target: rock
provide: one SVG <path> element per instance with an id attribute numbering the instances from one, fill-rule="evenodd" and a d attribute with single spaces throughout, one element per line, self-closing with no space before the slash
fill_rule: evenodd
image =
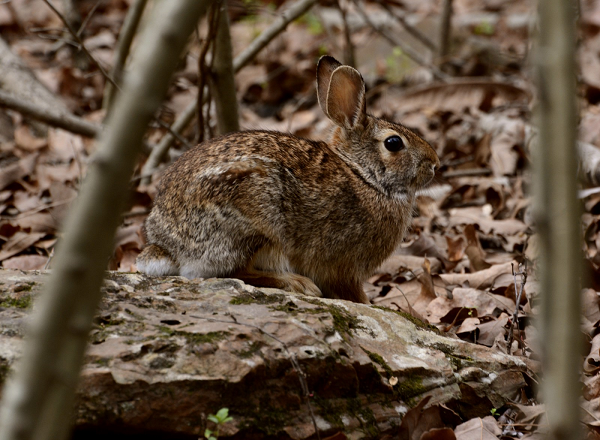
<path id="1" fill-rule="evenodd" d="M 524 375 L 529 369 L 523 360 L 483 347 L 440 335 L 436 329 L 389 309 L 337 300 L 311 298 L 271 289 L 258 289 L 233 279 L 188 280 L 180 277 L 154 278 L 139 274 L 108 272 L 104 296 L 92 332 L 78 391 L 75 423 L 81 439 L 86 432 L 152 436 L 150 438 L 203 438 L 207 416 L 226 406 L 234 420 L 223 427 L 220 437 L 301 439 L 314 438 L 316 424 L 322 437 L 343 431 L 349 438 L 373 438 L 396 433 L 404 413 L 426 396 L 433 396 L 427 405 L 442 403 L 466 418 L 487 415 L 525 387 Z M 30 309 L 31 297 L 41 290 L 45 273 L 0 270 L 0 282 L 3 286 L 0 298 L 0 377 L 2 382 L 21 351 L 23 323 Z M 311 397 L 305 397 L 305 386 Z"/>

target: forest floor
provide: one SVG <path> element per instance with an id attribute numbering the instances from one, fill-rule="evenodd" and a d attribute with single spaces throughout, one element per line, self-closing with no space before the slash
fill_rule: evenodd
<path id="1" fill-rule="evenodd" d="M 531 112 L 536 101 L 529 56 L 532 44 L 534 2 L 514 0 L 455 0 L 449 54 L 440 60 L 427 45 L 412 36 L 392 13 L 414 26 L 434 46 L 438 46 L 441 0 L 401 0 L 363 5 L 368 17 L 407 45 L 401 49 L 365 23 L 355 5 L 343 2 L 357 66 L 367 82 L 369 110 L 373 115 L 400 122 L 418 131 L 436 150 L 443 164 L 430 188 L 419 197 L 412 227 L 404 242 L 365 286 L 373 304 L 401 309 L 463 339 L 517 355 L 537 359 L 536 334 L 531 322 L 538 308 L 539 286 L 535 276 L 536 243 L 531 210 L 530 144 L 533 134 Z M 13 110 L 0 110 L 0 260 L 3 268 L 27 270 L 50 267 L 54 248 L 61 235 L 60 227 L 93 155 L 96 141 L 60 129 L 44 126 Z M 318 57 L 326 53 L 345 61 L 343 22 L 335 2 L 324 1 L 292 24 L 235 77 L 242 128 L 279 130 L 314 139 L 326 139 L 332 127 L 317 104 L 315 88 L 315 68 Z M 94 123 L 102 122 L 105 112 L 102 108 L 105 82 L 96 65 L 72 47 L 59 18 L 46 4 L 35 0 L 14 0 L 0 4 L 0 32 L 12 50 L 48 89 L 60 98 L 72 113 Z M 583 326 L 587 357 L 582 356 L 583 416 L 587 438 L 600 438 L 600 336 L 599 332 L 600 190 L 589 176 L 581 184 L 583 251 L 590 273 L 583 291 Z M 600 147 L 600 1 L 581 1 L 578 56 L 579 68 L 580 141 Z M 497 409 L 474 431 L 456 432 L 456 438 L 542 438 L 543 410 L 531 392 L 522 392 L 513 403 Z M 146 157 L 141 157 L 132 182 L 132 203 L 117 234 L 115 251 L 108 269 L 135 272 L 135 258 L 144 245 L 140 227 L 150 208 L 164 165 L 155 172 L 149 185 L 141 185 L 139 175 Z M 120 30 L 131 0 L 84 0 L 77 3 L 86 22 L 81 35 L 92 55 L 109 71 Z M 197 37 L 192 38 L 157 118 L 170 125 L 198 95 L 198 60 L 201 47 Z M 279 4 L 247 0 L 230 4 L 234 55 L 239 53 L 277 16 Z M 165 129 L 155 124 L 149 131 L 147 142 L 155 145 L 165 134 Z M 189 144 L 197 143 L 199 130 L 195 122 L 182 134 Z M 179 143 L 170 150 L 169 163 L 187 148 Z M 427 61 L 419 66 L 407 54 L 412 49 Z M 516 292 L 522 292 L 517 322 L 514 326 Z M 202 128 L 209 137 L 215 126 L 211 118 Z M 435 79 L 439 67 L 447 78 Z M 512 326 L 513 343 L 506 342 Z"/>

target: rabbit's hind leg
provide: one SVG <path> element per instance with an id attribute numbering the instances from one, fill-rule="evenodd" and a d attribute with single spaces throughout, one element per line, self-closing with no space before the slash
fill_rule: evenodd
<path id="1" fill-rule="evenodd" d="M 146 246 L 136 259 L 136 263 L 138 270 L 148 275 L 157 276 L 162 276 L 179 275 L 179 267 L 177 263 L 167 251 L 158 245 L 152 244 Z"/>
<path id="2" fill-rule="evenodd" d="M 253 257 L 245 268 L 236 272 L 233 276 L 251 285 L 258 287 L 265 287 L 276 288 L 292 292 L 305 294 L 310 296 L 323 297 L 321 291 L 312 280 L 306 277 L 295 273 L 291 271 L 287 258 L 280 250 L 277 246 L 267 245 L 260 249 Z"/>

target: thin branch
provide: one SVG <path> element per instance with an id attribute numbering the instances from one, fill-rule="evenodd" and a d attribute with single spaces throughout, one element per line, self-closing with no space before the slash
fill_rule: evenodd
<path id="1" fill-rule="evenodd" d="M 377 2 L 400 24 L 402 25 L 407 32 L 418 40 L 429 49 L 434 53 L 437 53 L 438 49 L 434 42 L 419 30 L 408 22 L 404 17 L 400 15 L 385 1 L 380 1 L 382 2 Z"/>
<path id="2" fill-rule="evenodd" d="M 121 97 L 117 102 L 99 143 L 96 154 L 78 198 L 70 212 L 64 227 L 66 234 L 58 250 L 52 274 L 28 322 L 28 335 L 22 356 L 11 378 L 4 387 L 2 405 L 0 409 L 0 440 L 63 440 L 68 434 L 77 383 L 90 328 L 101 296 L 101 286 L 107 259 L 113 249 L 113 240 L 128 194 L 126 189 L 149 123 L 164 96 L 180 55 L 198 19 L 206 10 L 211 1 L 170 0 L 157 3 L 152 23 L 141 38 L 135 65 Z"/>
<path id="3" fill-rule="evenodd" d="M 360 5 L 359 0 L 353 0 L 360 15 L 369 26 L 387 40 L 394 46 L 398 47 L 411 59 L 418 64 L 429 69 L 437 80 L 445 81 L 448 77 L 448 76 L 431 63 L 422 58 L 419 54 L 407 46 L 394 34 L 389 32 L 382 26 L 375 23 L 369 18 L 362 5 Z"/>
<path id="4" fill-rule="evenodd" d="M 81 49 L 98 68 L 102 74 L 114 87 L 119 88 L 113 79 L 103 67 L 95 58 L 89 51 L 85 45 L 81 37 L 68 21 L 62 14 L 61 12 L 57 10 L 50 0 L 43 0 L 61 20 L 67 28 L 70 33 L 75 39 L 79 45 Z"/>
<path id="5" fill-rule="evenodd" d="M 319 0 L 299 0 L 290 6 L 241 53 L 233 60 L 233 68 L 236 73 L 248 64 L 269 43 L 286 28 L 288 24 L 308 11 Z M 196 114 L 197 109 L 196 102 L 193 102 L 188 105 L 171 126 L 171 132 L 166 134 L 152 151 L 142 170 L 142 175 L 145 176 L 142 180 L 142 184 L 148 184 L 149 178 L 154 172 L 168 151 L 175 139 L 174 133 L 180 133 L 189 125 Z"/>
<path id="6" fill-rule="evenodd" d="M 344 60 L 345 64 L 356 67 L 355 55 L 354 46 L 352 42 L 349 25 L 348 23 L 346 5 L 342 6 L 341 2 L 346 0 L 336 0 L 336 5 L 341 15 L 343 27 L 344 41 L 345 39 L 344 50 Z"/>
<path id="7" fill-rule="evenodd" d="M 206 57 L 211 47 L 214 47 L 218 24 L 219 9 L 214 3 L 207 15 L 208 17 L 207 21 L 208 27 L 206 39 L 202 43 L 198 60 L 198 93 L 196 103 L 198 110 L 197 128 L 198 132 L 197 140 L 200 144 L 205 138 L 205 119 L 209 119 L 210 107 L 204 113 L 204 103 L 207 102 L 210 104 L 210 89 L 208 88 L 209 74 L 210 67 L 206 64 Z"/>
<path id="8" fill-rule="evenodd" d="M 288 24 L 308 11 L 313 5 L 317 3 L 317 0 L 299 0 L 286 9 L 272 24 L 255 39 L 253 40 L 247 48 L 234 59 L 233 66 L 236 73 L 247 64 L 268 44 L 278 35 L 285 30 Z"/>
<path id="9" fill-rule="evenodd" d="M 9 93 L 0 90 L 0 106 L 10 108 L 30 117 L 53 126 L 61 128 L 74 133 L 89 137 L 96 137 L 102 128 L 101 126 L 85 120 L 74 115 L 52 110 L 23 100 Z"/>
<path id="10" fill-rule="evenodd" d="M 453 10 L 453 0 L 443 0 L 443 7 L 441 17 L 441 21 L 439 37 L 439 56 L 441 60 L 448 55 L 450 45 L 451 33 L 451 22 Z"/>
<path id="11" fill-rule="evenodd" d="M 470 177 L 475 176 L 486 176 L 492 174 L 492 170 L 485 168 L 470 168 L 468 169 L 462 169 L 445 171 L 442 175 L 445 178 Z"/>
<path id="12" fill-rule="evenodd" d="M 216 34 L 214 41 L 212 55 L 212 67 L 209 72 L 209 84 L 215 105 L 218 135 L 222 135 L 231 132 L 239 131 L 239 117 L 234 75 L 232 57 L 232 48 L 230 32 L 229 20 L 226 7 L 227 2 L 224 0 L 219 6 L 218 20 Z"/>
<path id="13" fill-rule="evenodd" d="M 63 22 L 71 34 L 76 40 L 82 50 L 98 68 L 103 76 L 109 83 L 113 87 L 118 91 L 121 89 L 115 81 L 102 66 L 100 62 L 94 57 L 84 44 L 83 40 L 81 38 L 64 17 L 54 6 L 49 0 L 44 0 Z M 171 129 L 169 125 L 165 123 L 156 117 L 153 118 L 158 125 L 170 132 Z M 180 137 L 178 133 L 172 132 L 171 134 L 181 142 L 189 147 L 191 147 L 184 138 Z"/>
<path id="14" fill-rule="evenodd" d="M 520 302 L 521 298 L 527 279 L 527 265 L 525 261 L 523 270 L 520 263 L 518 267 L 519 271 L 515 272 L 512 262 L 511 267 L 514 283 L 515 297 L 515 301 L 516 305 L 511 325 L 509 331 L 507 341 L 507 354 L 511 355 L 511 348 L 514 337 L 514 331 L 515 325 L 518 330 L 518 313 L 520 306 Z M 517 276 L 518 274 L 521 278 L 520 288 L 517 293 Z"/>
<path id="15" fill-rule="evenodd" d="M 135 0 L 135 2 L 130 6 L 121 29 L 117 46 L 114 56 L 114 61 L 112 71 L 112 75 L 116 83 L 120 84 L 121 82 L 126 60 L 130 52 L 131 45 L 136 32 L 148 0 Z M 108 110 L 111 106 L 115 96 L 118 90 L 109 83 L 105 89 L 103 107 Z"/>

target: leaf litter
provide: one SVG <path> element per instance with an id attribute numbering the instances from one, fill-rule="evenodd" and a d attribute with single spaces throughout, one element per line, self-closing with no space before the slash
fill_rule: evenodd
<path id="1" fill-rule="evenodd" d="M 533 85 L 526 69 L 529 21 L 535 5 L 514 0 L 455 1 L 455 38 L 460 49 L 452 53 L 440 66 L 455 78 L 446 83 L 432 82 L 426 68 L 419 67 L 367 27 L 357 25 L 352 29 L 360 66 L 369 87 L 369 105 L 374 114 L 405 123 L 431 141 L 443 163 L 433 185 L 419 197 L 411 231 L 401 245 L 364 286 L 374 304 L 400 310 L 465 340 L 536 360 L 536 332 L 529 322 L 538 309 L 539 284 L 535 277 L 537 246 L 530 205 L 531 177 L 529 173 Z M 12 111 L 0 109 L 0 261 L 4 269 L 32 270 L 52 266 L 51 255 L 61 236 L 60 226 L 77 194 L 95 146 L 94 141 L 59 129 L 50 128 Z M 323 51 L 339 56 L 345 40 L 337 22 L 329 22 L 331 7 L 323 5 L 293 24 L 236 77 L 242 127 L 274 129 L 317 139 L 325 139 L 330 129 L 315 100 L 314 64 Z M 48 88 L 59 95 L 73 113 L 91 121 L 101 122 L 105 81 L 93 65 L 78 65 L 68 45 L 58 44 L 60 23 L 52 13 L 28 0 L 13 0 L 10 7 L 0 7 L 0 25 L 3 37 Z M 397 435 L 404 439 L 534 438 L 542 434 L 544 409 L 530 390 L 519 390 L 509 403 L 485 416 L 466 418 L 440 405 L 430 405 L 424 400 L 405 414 Z M 583 364 L 583 421 L 590 437 L 600 436 L 600 331 L 600 196 L 593 182 L 582 182 L 582 188 L 591 190 L 583 198 L 584 253 L 592 274 L 583 293 L 583 332 L 589 348 Z M 596 158 L 600 144 L 597 127 L 600 116 L 600 33 L 598 1 L 583 2 L 580 63 L 581 141 L 591 145 L 591 154 Z M 146 187 L 133 180 L 131 202 L 115 238 L 115 251 L 107 266 L 111 270 L 136 271 L 135 258 L 144 245 L 140 228 L 152 202 L 164 165 Z M 130 1 L 109 0 L 97 5 L 87 1 L 81 2 L 82 17 L 94 10 L 83 32 L 84 41 L 101 62 L 110 66 L 117 39 Z M 192 41 L 159 116 L 170 124 L 196 96 L 198 42 Z M 233 53 L 238 53 L 270 22 L 269 7 L 259 1 L 232 5 Z M 432 0 L 409 0 L 392 4 L 429 35 L 438 35 L 428 22 L 438 17 L 440 5 Z M 514 343 L 507 347 L 507 338 L 514 319 L 516 294 L 521 285 L 512 273 L 526 268 L 529 276 L 521 300 Z M 150 128 L 148 142 L 157 142 L 164 134 L 164 128 Z M 182 135 L 193 145 L 197 130 L 192 124 Z M 179 144 L 169 153 L 176 158 L 184 148 Z M 377 5 L 367 4 L 367 12 L 375 11 Z M 36 27 L 27 32 L 23 24 Z"/>

